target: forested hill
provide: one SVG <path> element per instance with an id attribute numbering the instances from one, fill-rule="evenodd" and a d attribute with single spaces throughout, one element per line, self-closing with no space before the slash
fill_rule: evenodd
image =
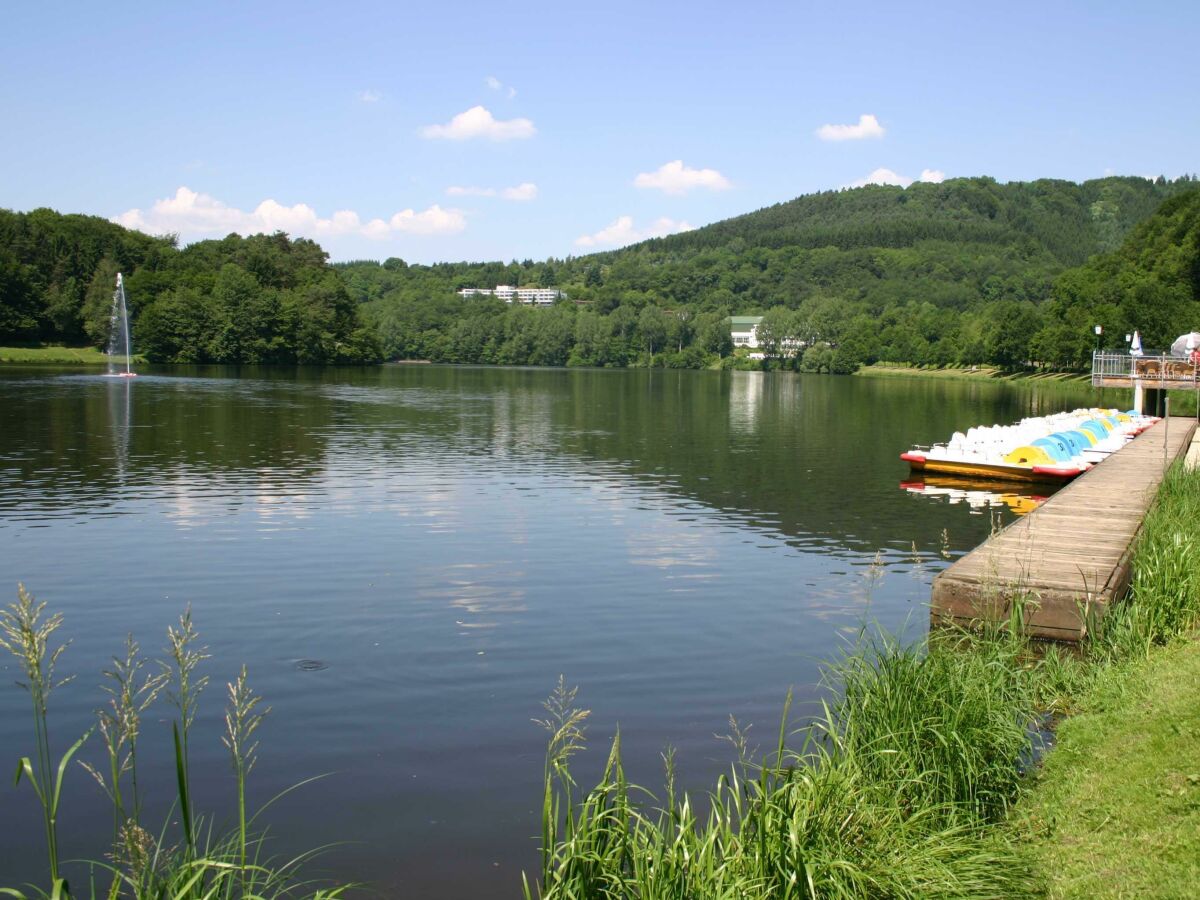
<path id="1" fill-rule="evenodd" d="M 341 266 L 351 291 L 377 329 L 388 356 L 463 362 L 604 365 L 702 365 L 728 350 L 720 321 L 729 314 L 767 314 L 767 331 L 779 344 L 791 337 L 811 346 L 802 357 L 772 363 L 843 372 L 876 360 L 925 364 L 1020 364 L 1029 361 L 1060 367 L 1084 366 L 1093 339 L 1091 302 L 1053 304 L 1056 283 L 1064 272 L 1098 254 L 1115 251 L 1132 228 L 1167 199 L 1198 187 L 1194 177 L 1175 180 L 1111 177 L 1078 184 L 1058 180 L 1001 184 L 990 178 L 955 179 L 941 184 L 916 183 L 907 188 L 876 186 L 811 195 L 692 231 L 588 256 L 532 262 L 409 266 L 399 259 Z M 567 290 L 572 302 L 547 310 L 512 309 L 490 300 L 456 298 L 457 288 L 500 284 L 554 286 Z M 1119 310 L 1102 311 L 1111 332 L 1141 326 Z"/>
<path id="2" fill-rule="evenodd" d="M 253 363 L 376 361 L 381 353 L 374 335 L 362 328 L 357 306 L 316 242 L 279 235 L 231 236 L 178 249 L 173 239 L 153 238 L 97 217 L 61 214 L 45 208 L 24 214 L 0 209 L 0 343 L 52 342 L 106 345 L 116 273 L 123 272 L 133 327 L 135 350 L 159 361 Z"/>
<path id="3" fill-rule="evenodd" d="M 924 241 L 944 241 L 963 244 L 990 244 L 1046 254 L 1065 266 L 1078 265 L 1094 254 L 1115 249 L 1132 226 L 1149 216 L 1162 200 L 1192 183 L 1185 179 L 1173 182 L 1135 177 L 1110 177 L 1079 183 L 1058 180 L 1000 183 L 988 177 L 954 179 L 937 184 L 917 182 L 908 187 L 875 186 L 807 195 L 696 230 L 650 241 L 607 256 L 646 250 L 670 253 L 727 247 L 802 248 L 908 248 Z"/>
<path id="4" fill-rule="evenodd" d="M 1044 312 L 1051 328 L 1063 328 L 1060 323 L 1087 320 L 1103 325 L 1109 333 L 1122 333 L 1134 328 L 1141 330 L 1145 348 L 1167 348 L 1175 337 L 1189 330 L 1200 330 L 1200 190 L 1195 190 L 1167 199 L 1149 219 L 1135 227 L 1121 247 L 1114 252 L 1098 255 L 1082 266 L 1064 273 L 1056 283 L 1054 296 Z"/>
<path id="5" fill-rule="evenodd" d="M 1195 177 L 1174 180 L 1113 177 L 1077 184 L 1057 180 L 1001 184 L 987 177 L 899 187 L 875 186 L 810 195 L 692 231 L 609 252 L 540 261 L 410 265 L 398 259 L 330 265 L 317 243 L 280 234 L 207 240 L 179 249 L 173 239 L 151 238 L 96 217 L 0 211 L 0 342 L 105 343 L 115 271 L 125 272 L 136 348 L 154 360 L 186 362 L 358 362 L 387 357 L 466 363 L 613 366 L 757 365 L 732 352 L 727 315 L 762 315 L 768 365 L 841 373 L 878 360 L 919 364 L 1086 365 L 1097 323 L 1110 335 L 1140 329 L 1152 346 L 1198 324 L 1197 293 L 1200 289 L 1200 194 Z M 500 285 L 560 287 L 569 297 L 544 310 L 455 294 L 459 288 Z M 783 352 L 798 341 L 806 348 L 798 355 Z"/>

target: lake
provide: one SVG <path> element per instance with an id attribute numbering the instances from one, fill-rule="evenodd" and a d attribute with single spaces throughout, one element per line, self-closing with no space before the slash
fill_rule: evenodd
<path id="1" fill-rule="evenodd" d="M 521 869 L 535 873 L 544 733 L 532 722 L 561 672 L 592 714 L 577 774 L 590 787 L 619 725 L 631 780 L 658 789 L 663 748 L 676 747 L 683 785 L 701 791 L 730 764 L 729 716 L 769 745 L 789 686 L 797 693 L 792 718 L 800 725 L 821 695 L 820 670 L 870 619 L 915 638 L 925 634 L 931 577 L 1013 515 L 1001 501 L 903 489 L 910 476 L 898 453 L 972 426 L 1095 403 L 1092 390 L 917 379 L 708 372 L 555 370 L 388 366 L 362 370 L 162 369 L 129 380 L 50 370 L 0 369 L 0 602 L 15 600 L 18 580 L 66 618 L 61 634 L 74 639 L 59 668 L 78 677 L 51 697 L 52 737 L 59 753 L 94 721 L 102 670 L 130 631 L 149 654 L 162 655 L 166 631 L 188 604 L 211 657 L 191 752 L 196 806 L 228 822 L 234 787 L 221 734 L 225 685 L 242 663 L 271 708 L 250 790 L 254 806 L 309 776 L 329 774 L 280 800 L 267 816 L 280 854 L 340 840 L 316 868 L 336 878 L 369 882 L 384 895 L 447 898 L 519 896 Z M 44 846 L 31 790 L 0 786 L 0 887 L 44 877 Z M 60 840 L 65 858 L 103 856 L 111 808 L 85 772 L 75 767 L 66 780 Z M 162 702 L 147 715 L 140 752 L 148 828 L 157 832 L 174 798 L 169 706 Z M 12 686 L 18 670 L 7 656 L 0 663 L 0 771 L 32 751 L 27 695 Z M 102 745 L 93 737 L 83 756 L 99 762 Z"/>

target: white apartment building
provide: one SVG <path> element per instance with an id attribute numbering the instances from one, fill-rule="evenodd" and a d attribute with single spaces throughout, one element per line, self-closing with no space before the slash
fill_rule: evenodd
<path id="1" fill-rule="evenodd" d="M 465 298 L 475 296 L 494 296 L 510 304 L 515 301 L 526 305 L 549 306 L 565 295 L 559 288 L 519 288 L 500 284 L 493 289 L 479 288 L 464 288 L 457 291 L 458 295 Z"/>

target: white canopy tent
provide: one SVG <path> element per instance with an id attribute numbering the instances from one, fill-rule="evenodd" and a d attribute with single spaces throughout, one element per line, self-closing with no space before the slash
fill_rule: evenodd
<path id="1" fill-rule="evenodd" d="M 1188 357 L 1196 349 L 1200 346 L 1200 332 L 1190 332 L 1180 336 L 1172 343 L 1170 352 L 1172 356 L 1181 357 Z"/>

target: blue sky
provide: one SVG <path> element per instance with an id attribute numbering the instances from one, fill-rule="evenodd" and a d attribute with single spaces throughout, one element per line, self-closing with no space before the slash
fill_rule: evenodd
<path id="1" fill-rule="evenodd" d="M 148 230 L 176 230 L 184 240 L 279 227 L 318 239 L 335 259 L 400 257 L 413 261 L 545 258 L 601 250 L 645 235 L 693 227 L 808 193 L 862 182 L 988 174 L 1003 181 L 1050 177 L 1082 180 L 1110 173 L 1172 177 L 1199 170 L 1200 3 L 647 3 L 209 3 L 201 4 L 8 4 L 0 31 L 0 206 L 24 211 L 41 206 L 108 217 Z"/>

